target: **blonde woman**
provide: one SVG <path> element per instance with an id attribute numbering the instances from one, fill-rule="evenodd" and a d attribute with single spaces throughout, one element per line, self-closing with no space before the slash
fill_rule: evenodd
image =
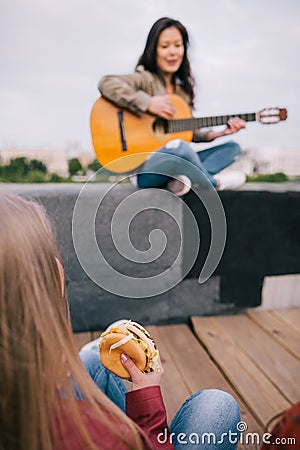
<path id="1" fill-rule="evenodd" d="M 96 357 L 93 344 L 82 351 L 81 356 L 89 371 L 93 370 L 93 380 L 85 369 L 77 354 L 70 322 L 68 305 L 65 295 L 63 270 L 48 219 L 42 207 L 33 202 L 8 194 L 0 194 L 0 371 L 1 375 L 0 390 L 0 450 L 34 450 L 165 449 L 180 448 L 181 444 L 176 438 L 179 434 L 191 432 L 193 426 L 193 433 L 215 432 L 217 436 L 223 436 L 224 431 L 235 430 L 240 416 L 235 400 L 227 394 L 217 391 L 201 391 L 190 398 L 180 410 L 172 423 L 173 443 L 167 426 L 165 410 L 159 386 L 163 370 L 158 373 L 142 374 L 125 354 L 122 361 L 131 374 L 133 390 L 127 394 L 122 382 L 111 374 L 106 373 Z M 216 446 L 213 442 L 200 448 L 220 448 L 233 449 L 237 446 L 224 439 Z M 126 395 L 126 414 L 104 394 L 104 389 L 121 407 Z M 183 448 L 197 448 L 188 445 Z"/>

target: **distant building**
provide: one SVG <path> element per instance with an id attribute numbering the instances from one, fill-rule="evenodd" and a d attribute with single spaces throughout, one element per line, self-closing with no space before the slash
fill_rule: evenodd
<path id="1" fill-rule="evenodd" d="M 34 149 L 10 149 L 6 150 L 0 150 L 0 161 L 1 165 L 9 163 L 10 160 L 19 157 L 25 157 L 29 159 L 36 159 L 42 161 L 46 166 L 49 173 L 56 173 L 62 176 L 68 176 L 68 164 L 67 151 L 65 150 Z"/>
<path id="2" fill-rule="evenodd" d="M 244 150 L 243 156 L 235 163 L 225 170 L 240 170 L 248 175 L 261 174 L 270 174 L 280 172 L 282 172 L 291 177 L 296 176 L 300 176 L 300 148 L 299 151 L 277 147 L 260 147 L 256 149 L 250 149 Z"/>
<path id="3" fill-rule="evenodd" d="M 96 157 L 95 155 L 90 152 L 84 152 L 79 154 L 78 153 L 77 157 L 81 164 L 83 169 L 86 170 L 87 170 L 88 166 L 91 162 L 93 162 Z"/>
<path id="4" fill-rule="evenodd" d="M 287 151 L 282 153 L 283 161 L 282 165 L 283 167 L 283 172 L 291 176 L 300 176 L 300 148 L 299 151 L 285 150 Z"/>
<path id="5" fill-rule="evenodd" d="M 282 172 L 290 176 L 300 176 L 300 149 L 299 151 L 277 147 L 259 147 L 256 151 L 253 157 L 254 163 L 256 165 L 255 169 L 256 173 L 271 173 Z"/>

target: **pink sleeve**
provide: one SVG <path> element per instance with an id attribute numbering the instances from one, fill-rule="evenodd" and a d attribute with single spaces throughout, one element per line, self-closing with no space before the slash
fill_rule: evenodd
<path id="1" fill-rule="evenodd" d="M 166 412 L 161 393 L 160 386 L 151 386 L 126 393 L 126 413 L 146 434 L 149 438 L 154 450 L 170 450 L 175 448 L 171 442 L 169 430 L 166 416 Z"/>

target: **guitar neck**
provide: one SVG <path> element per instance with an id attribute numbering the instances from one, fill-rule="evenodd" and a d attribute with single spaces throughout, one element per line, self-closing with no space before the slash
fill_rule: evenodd
<path id="1" fill-rule="evenodd" d="M 191 130 L 195 130 L 200 128 L 215 127 L 213 126 L 225 125 L 232 118 L 238 117 L 242 119 L 247 122 L 257 121 L 257 113 L 245 113 L 241 114 L 228 115 L 197 118 L 179 119 L 175 119 L 167 120 L 166 132 L 170 133 Z"/>

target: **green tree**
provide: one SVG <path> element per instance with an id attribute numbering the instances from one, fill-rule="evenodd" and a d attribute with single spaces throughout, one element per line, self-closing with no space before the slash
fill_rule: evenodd
<path id="1" fill-rule="evenodd" d="M 81 164 L 78 158 L 73 158 L 68 161 L 68 163 L 69 175 L 72 176 L 78 174 L 78 172 L 82 170 L 83 169 Z"/>
<path id="2" fill-rule="evenodd" d="M 26 177 L 29 172 L 29 161 L 24 157 L 17 157 L 15 158 L 10 160 L 8 164 L 1 167 L 1 178 L 6 181 L 20 181 L 25 177 Z"/>
<path id="3" fill-rule="evenodd" d="M 10 163 L 5 167 L 7 167 L 6 171 L 7 175 L 11 175 L 16 178 L 26 176 L 29 172 L 30 171 L 29 166 L 29 162 L 27 158 L 25 157 L 17 157 L 13 159 L 11 159 Z"/>
<path id="4" fill-rule="evenodd" d="M 29 170 L 31 171 L 35 171 L 45 173 L 47 173 L 47 168 L 45 164 L 41 161 L 36 159 L 34 159 L 29 162 Z"/>
<path id="5" fill-rule="evenodd" d="M 56 183 L 65 181 L 65 179 L 56 173 L 52 173 L 49 178 L 49 182 L 51 182 Z"/>
<path id="6" fill-rule="evenodd" d="M 22 181 L 28 183 L 43 183 L 47 181 L 47 175 L 41 171 L 35 170 L 36 171 L 32 171 L 25 177 L 24 177 Z"/>
<path id="7" fill-rule="evenodd" d="M 91 171 L 97 172 L 97 170 L 98 170 L 102 167 L 98 160 L 96 159 L 95 159 L 88 165 L 88 169 L 93 170 Z"/>

